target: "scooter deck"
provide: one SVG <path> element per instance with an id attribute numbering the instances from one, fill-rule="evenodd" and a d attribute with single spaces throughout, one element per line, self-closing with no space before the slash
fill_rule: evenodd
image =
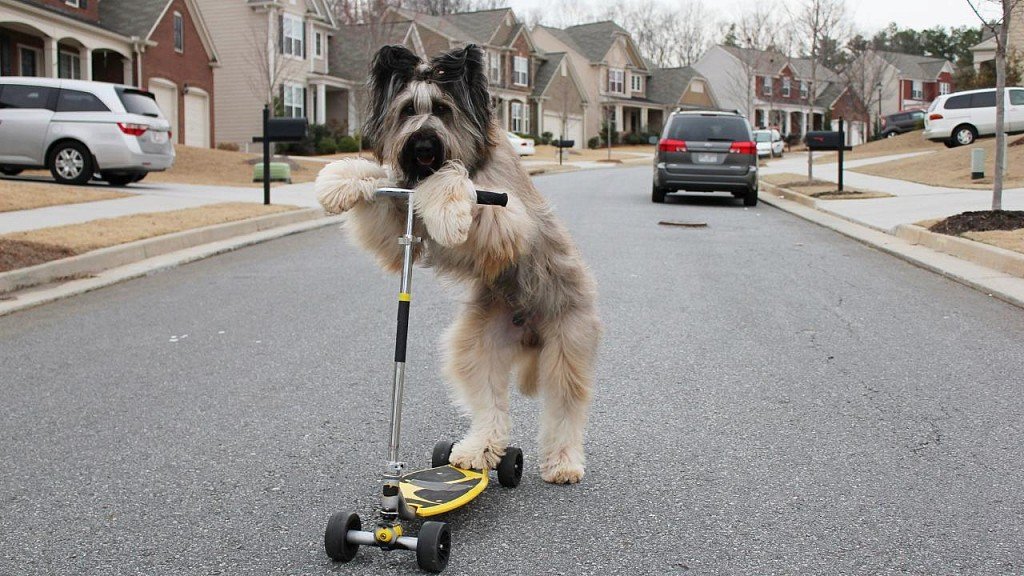
<path id="1" fill-rule="evenodd" d="M 415 510 L 417 517 L 428 517 L 444 513 L 460 507 L 471 501 L 487 487 L 489 480 L 488 471 L 467 470 L 448 465 L 412 472 L 403 476 L 400 482 L 400 490 L 407 504 Z"/>

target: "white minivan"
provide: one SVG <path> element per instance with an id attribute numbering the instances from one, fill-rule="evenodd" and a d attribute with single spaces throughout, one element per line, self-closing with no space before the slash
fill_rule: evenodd
<path id="1" fill-rule="evenodd" d="M 169 122 L 164 119 L 152 93 L 130 87 L 100 82 L 30 77 L 0 77 L 0 174 L 13 175 L 30 168 L 47 168 L 58 182 L 69 184 L 84 184 L 97 176 L 114 186 L 122 186 L 142 179 L 148 172 L 166 170 L 172 166 L 175 156 Z"/>
<path id="2" fill-rule="evenodd" d="M 929 107 L 925 120 L 924 138 L 934 141 L 940 141 L 951 147 L 971 144 L 980 136 L 994 135 L 996 126 L 996 89 L 980 89 L 940 96 Z M 1004 126 L 1008 133 L 1024 132 L 1024 88 L 1012 87 L 1006 89 Z"/>

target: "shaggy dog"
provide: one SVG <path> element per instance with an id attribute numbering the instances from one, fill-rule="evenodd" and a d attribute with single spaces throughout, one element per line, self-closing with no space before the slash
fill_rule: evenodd
<path id="1" fill-rule="evenodd" d="M 369 80 L 370 110 L 364 129 L 378 162 L 351 158 L 330 164 L 317 176 L 316 189 L 320 202 L 330 213 L 349 212 L 347 225 L 356 241 L 375 255 L 381 267 L 393 272 L 402 269 L 402 248 L 396 239 L 404 234 L 405 200 L 373 197 L 375 188 L 390 186 L 414 188 L 415 234 L 424 240 L 416 246 L 417 261 L 468 285 L 470 297 L 445 337 L 445 372 L 459 401 L 471 415 L 470 431 L 454 447 L 449 461 L 456 466 L 475 469 L 495 468 L 505 452 L 510 438 L 509 395 L 510 371 L 517 369 L 520 392 L 544 398 L 540 428 L 540 468 L 543 479 L 553 483 L 576 483 L 584 476 L 583 436 L 592 387 L 594 362 L 602 327 L 596 313 L 596 286 L 567 231 L 535 188 L 500 127 L 493 122 L 482 50 L 472 45 L 423 61 L 403 46 L 385 46 L 374 57 Z M 476 205 L 476 189 L 508 193 L 507 207 Z"/>

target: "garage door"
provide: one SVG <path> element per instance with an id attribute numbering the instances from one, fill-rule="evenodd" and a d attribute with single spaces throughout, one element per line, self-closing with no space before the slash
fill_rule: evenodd
<path id="1" fill-rule="evenodd" d="M 177 89 L 175 85 L 169 81 L 157 79 L 152 79 L 149 83 L 149 91 L 153 93 L 160 109 L 166 120 L 170 123 L 171 129 L 176 138 L 179 133 L 177 103 Z"/>
<path id="2" fill-rule="evenodd" d="M 583 139 L 582 120 L 580 116 L 571 115 L 566 119 L 565 130 L 565 139 L 574 140 L 575 143 L 574 148 L 582 148 L 585 144 Z M 556 140 L 560 135 L 562 131 L 562 118 L 559 114 L 553 113 L 544 113 L 544 124 L 542 132 L 550 132 Z"/>
<path id="3" fill-rule="evenodd" d="M 184 98 L 184 119 L 185 123 L 184 144 L 189 146 L 209 148 L 210 144 L 209 99 L 205 92 L 192 88 Z"/>

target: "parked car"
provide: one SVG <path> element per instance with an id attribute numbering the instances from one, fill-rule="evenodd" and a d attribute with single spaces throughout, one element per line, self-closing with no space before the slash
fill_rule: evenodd
<path id="1" fill-rule="evenodd" d="M 506 132 L 510 143 L 520 156 L 535 155 L 535 140 L 528 138 L 523 138 L 512 132 Z"/>
<path id="2" fill-rule="evenodd" d="M 880 124 L 880 136 L 884 138 L 890 138 L 905 133 L 923 128 L 926 112 L 923 110 L 908 110 L 901 112 L 887 115 L 882 118 Z"/>
<path id="3" fill-rule="evenodd" d="M 172 166 L 175 156 L 169 124 L 163 117 L 152 93 L 130 87 L 98 82 L 28 77 L 0 77 L 0 173 L 14 176 L 25 169 L 47 168 L 58 182 L 69 184 L 84 184 L 97 176 L 116 187 L 143 179 L 148 172 L 166 170 Z"/>
<path id="4" fill-rule="evenodd" d="M 783 157 L 785 144 L 779 130 L 771 129 L 773 130 L 757 130 L 753 132 L 754 140 L 757 146 L 758 157 Z"/>
<path id="5" fill-rule="evenodd" d="M 756 206 L 758 197 L 757 147 L 747 118 L 733 112 L 705 111 L 680 111 L 671 114 L 661 135 L 654 160 L 654 175 L 652 187 L 652 201 L 656 203 L 664 202 L 666 194 L 677 191 L 696 192 L 730 192 L 737 198 L 742 198 L 745 206 Z"/>
<path id="6" fill-rule="evenodd" d="M 943 142 L 950 148 L 963 145 L 970 145 L 980 136 L 994 135 L 996 126 L 996 89 L 980 89 L 940 96 L 931 105 L 926 114 L 924 137 L 930 140 Z M 1008 133 L 1024 132 L 1024 88 L 1012 87 L 1006 89 L 1004 127 Z"/>

